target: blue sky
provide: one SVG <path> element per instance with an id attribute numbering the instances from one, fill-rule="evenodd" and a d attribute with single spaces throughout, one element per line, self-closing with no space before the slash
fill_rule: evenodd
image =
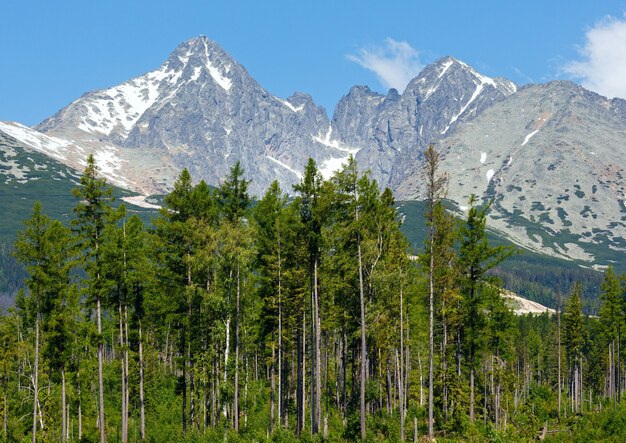
<path id="1" fill-rule="evenodd" d="M 157 0 L 55 1 L 6 0 L 0 3 L 0 118 L 34 125 L 88 91 L 108 87 L 158 67 L 181 41 L 203 34 L 216 41 L 233 57 L 247 68 L 253 77 L 271 93 L 284 98 L 296 91 L 307 92 L 331 114 L 337 101 L 354 85 L 363 84 L 384 93 L 390 85 L 403 89 L 406 79 L 416 75 L 423 66 L 449 54 L 464 61 L 486 75 L 506 77 L 521 84 L 569 78 L 605 95 L 626 97 L 626 0 L 563 1 L 559 0 L 494 1 L 382 1 L 299 0 L 285 1 L 161 1 Z"/>

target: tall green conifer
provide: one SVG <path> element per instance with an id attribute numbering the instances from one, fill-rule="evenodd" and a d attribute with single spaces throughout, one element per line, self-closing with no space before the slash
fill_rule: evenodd
<path id="1" fill-rule="evenodd" d="M 111 205 L 113 200 L 111 188 L 107 186 L 105 179 L 99 177 L 97 168 L 93 155 L 90 154 L 79 186 L 71 190 L 78 201 L 74 209 L 75 218 L 72 222 L 82 254 L 83 265 L 89 277 L 86 290 L 89 300 L 95 304 L 98 335 L 97 341 L 98 373 L 98 403 L 99 417 L 98 421 L 100 441 L 102 443 L 106 440 L 106 429 L 104 405 L 104 385 L 103 374 L 104 340 L 102 333 L 102 325 L 103 295 L 105 284 L 102 274 L 104 265 L 100 249 L 104 230 L 108 224 L 115 222 L 115 217 Z"/>

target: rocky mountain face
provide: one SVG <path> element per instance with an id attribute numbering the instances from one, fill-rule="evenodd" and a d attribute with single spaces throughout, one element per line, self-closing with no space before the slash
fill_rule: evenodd
<path id="1" fill-rule="evenodd" d="M 559 256 L 591 261 L 609 257 L 608 251 L 626 251 L 626 211 L 625 202 L 626 134 L 626 101 L 619 99 L 610 100 L 567 81 L 558 81 L 540 85 L 532 85 L 522 88 L 514 95 L 487 108 L 469 124 L 460 126 L 456 132 L 440 142 L 443 170 L 450 174 L 449 197 L 463 209 L 472 193 L 486 202 L 493 201 L 491 212 L 492 225 L 527 247 Z M 410 176 L 400 186 L 406 193 L 419 188 L 419 183 Z"/>
<path id="2" fill-rule="evenodd" d="M 418 171 L 422 153 L 427 144 L 436 142 L 456 129 L 462 123 L 470 120 L 494 103 L 504 100 L 515 92 L 517 88 L 513 82 L 502 79 L 493 79 L 480 74 L 464 63 L 450 57 L 446 57 L 425 68 L 407 87 L 401 96 L 393 89 L 384 97 L 364 87 L 354 87 L 337 105 L 332 122 L 334 132 L 344 144 L 360 147 L 356 160 L 362 168 L 369 169 L 380 184 L 396 189 L 401 182 Z"/>
<path id="3" fill-rule="evenodd" d="M 232 164 L 239 160 L 252 181 L 251 190 L 259 195 L 277 178 L 286 191 L 291 191 L 291 184 L 296 183 L 309 157 L 314 158 L 323 172 L 327 175 L 349 155 L 350 150 L 331 138 L 330 123 L 324 110 L 316 105 L 308 94 L 297 93 L 285 100 L 272 96 L 249 75 L 245 68 L 231 58 L 215 43 L 203 36 L 181 43 L 159 69 L 109 89 L 87 93 L 39 125 L 35 129 L 50 136 L 109 144 L 119 148 L 117 154 L 122 164 L 139 151 L 147 158 L 160 159 L 164 165 L 156 169 L 188 168 L 193 176 L 216 186 L 227 175 Z M 172 183 L 173 177 L 167 173 L 162 181 Z M 142 173 L 150 174 L 149 168 Z"/>
<path id="4" fill-rule="evenodd" d="M 471 193 L 486 202 L 492 201 L 491 224 L 518 244 L 562 257 L 608 263 L 612 256 L 602 251 L 625 251 L 626 212 L 624 186 L 626 119 L 626 101 L 607 99 L 566 81 L 520 87 L 505 79 L 486 77 L 462 62 L 447 56 L 424 69 L 401 94 L 392 89 L 384 96 L 364 86 L 355 86 L 338 102 L 331 121 L 307 94 L 296 93 L 285 100 L 271 95 L 214 42 L 200 36 L 179 45 L 160 68 L 111 88 L 87 93 L 33 129 L 14 123 L 0 122 L 0 130 L 25 145 L 80 171 L 88 154 L 93 152 L 102 172 L 112 183 L 146 194 L 167 191 L 183 167 L 188 167 L 193 177 L 218 186 L 236 160 L 241 162 L 251 183 L 252 194 L 260 195 L 275 178 L 287 193 L 298 180 L 309 156 L 315 159 L 323 175 L 328 178 L 353 153 L 361 169 L 369 169 L 381 187 L 390 186 L 401 200 L 415 198 L 421 194 L 420 164 L 425 146 L 434 142 L 442 154 L 442 170 L 450 175 L 449 197 L 462 212 Z"/>

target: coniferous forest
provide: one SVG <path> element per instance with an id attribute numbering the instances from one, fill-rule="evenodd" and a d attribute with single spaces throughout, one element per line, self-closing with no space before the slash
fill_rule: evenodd
<path id="1" fill-rule="evenodd" d="M 323 180 L 313 160 L 308 161 L 299 184 L 285 191 L 275 181 L 260 200 L 252 203 L 245 174 L 237 162 L 218 189 L 194 181 L 187 170 L 182 171 L 157 218 L 149 223 L 113 203 L 112 193 L 91 157 L 75 191 L 76 205 L 69 225 L 49 218 L 37 202 L 14 245 L 14 256 L 27 267 L 26 288 L 0 320 L 1 434 L 5 441 L 223 442 L 362 441 L 526 441 L 540 439 L 563 441 L 625 438 L 626 407 L 621 400 L 626 381 L 622 344 L 626 307 L 624 278 L 607 269 L 598 297 L 601 306 L 598 317 L 584 316 L 579 284 L 562 296 L 556 314 L 515 316 L 505 303 L 492 269 L 515 252 L 511 247 L 490 245 L 485 232 L 488 207 L 472 199 L 464 220 L 458 220 L 444 209 L 446 177 L 438 173 L 439 156 L 432 146 L 426 151 L 423 175 L 427 241 L 415 256 L 401 232 L 393 195 L 358 170 L 352 158 L 330 180 Z"/>

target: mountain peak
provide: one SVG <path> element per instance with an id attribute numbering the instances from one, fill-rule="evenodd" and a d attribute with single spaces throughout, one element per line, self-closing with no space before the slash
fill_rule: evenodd
<path id="1" fill-rule="evenodd" d="M 497 78 L 495 79 L 482 74 L 466 63 L 451 56 L 446 56 L 425 67 L 419 75 L 410 82 L 406 89 L 408 91 L 416 91 L 421 101 L 425 101 L 440 89 L 443 84 L 455 85 L 463 90 L 468 89 L 474 89 L 478 95 L 485 87 L 491 87 L 506 96 L 510 95 L 517 91 L 517 85 L 511 81 L 504 79 Z"/>
<path id="2" fill-rule="evenodd" d="M 442 57 L 435 61 L 432 65 L 447 65 L 455 63 L 464 63 L 459 60 L 449 55 Z"/>
<path id="3" fill-rule="evenodd" d="M 205 60 L 214 60 L 233 61 L 230 57 L 219 44 L 203 35 L 187 40 L 179 44 L 170 55 L 168 59 L 169 63 L 177 60 L 185 65 L 190 59 L 197 58 Z"/>

